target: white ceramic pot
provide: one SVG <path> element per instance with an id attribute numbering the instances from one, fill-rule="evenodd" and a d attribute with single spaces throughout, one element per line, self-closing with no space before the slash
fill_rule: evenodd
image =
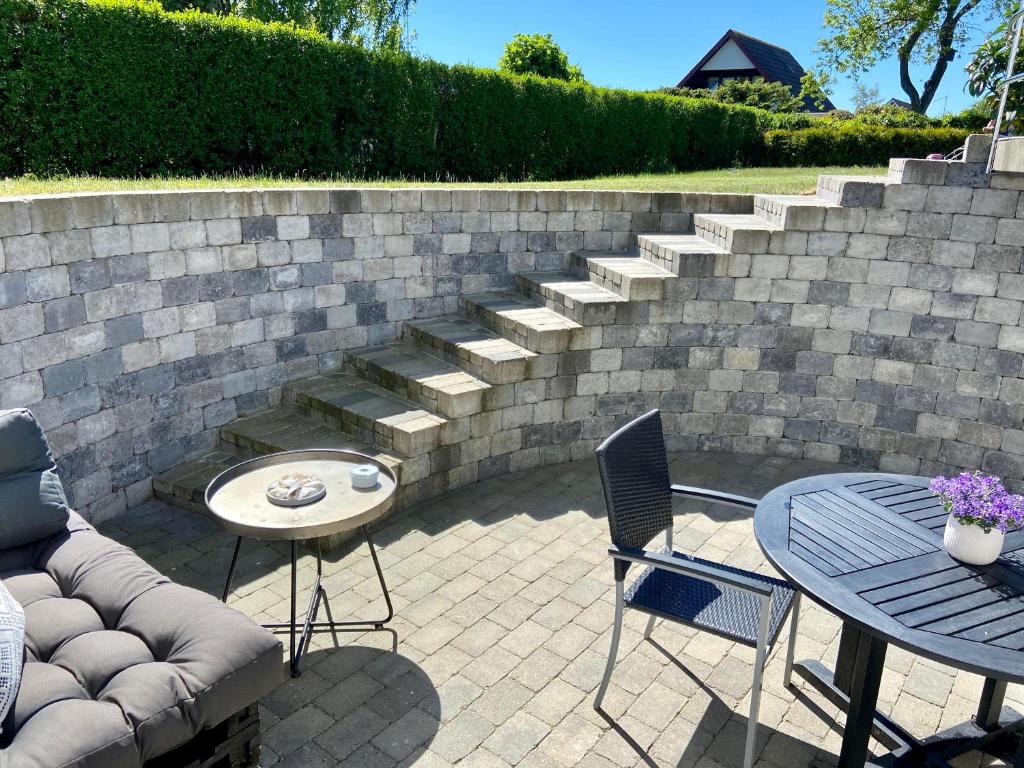
<path id="1" fill-rule="evenodd" d="M 1004 533 L 994 528 L 987 532 L 979 526 L 962 523 L 951 515 L 947 519 L 943 539 L 945 548 L 952 557 L 965 563 L 977 565 L 985 565 L 993 563 L 1001 553 L 1004 540 Z"/>

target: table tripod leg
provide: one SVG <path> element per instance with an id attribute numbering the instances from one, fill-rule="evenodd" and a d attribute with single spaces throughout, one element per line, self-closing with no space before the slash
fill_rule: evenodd
<path id="1" fill-rule="evenodd" d="M 387 616 L 381 621 L 374 622 L 374 629 L 382 629 L 383 625 L 391 621 L 394 615 L 393 607 L 390 596 L 384 577 L 373 543 L 369 530 L 366 526 L 363 526 L 363 531 L 378 578 L 387 607 Z"/>
<path id="2" fill-rule="evenodd" d="M 298 660 L 296 653 L 296 607 L 297 571 L 296 540 L 291 540 L 290 545 L 291 573 L 290 584 L 290 604 L 289 653 L 291 672 L 292 676 L 297 678 L 300 674 Z"/>
<path id="3" fill-rule="evenodd" d="M 294 670 L 298 671 L 302 655 L 307 651 L 312 635 L 311 628 L 315 624 L 321 601 L 325 593 L 321 584 L 322 568 L 322 556 L 320 540 L 316 539 L 316 554 L 317 570 L 316 579 L 311 593 L 309 603 L 307 607 L 301 635 L 298 642 L 297 650 L 295 655 Z"/>
<path id="4" fill-rule="evenodd" d="M 236 567 L 242 541 L 242 537 L 238 536 L 236 541 L 233 554 L 228 571 L 222 596 L 222 602 L 226 602 L 229 594 L 234 572 Z"/>

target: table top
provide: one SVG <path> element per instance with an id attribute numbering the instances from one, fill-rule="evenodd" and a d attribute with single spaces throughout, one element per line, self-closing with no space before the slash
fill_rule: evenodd
<path id="1" fill-rule="evenodd" d="M 357 528 L 381 517 L 393 504 L 398 481 L 391 469 L 374 458 L 350 451 L 323 449 L 289 451 L 255 458 L 229 468 L 212 480 L 206 491 L 206 504 L 214 518 L 228 531 L 240 536 L 269 540 L 302 540 L 325 536 Z M 266 487 L 289 471 L 315 475 L 325 482 L 327 493 L 321 500 L 303 506 L 287 507 L 273 504 L 266 497 Z M 349 473 L 352 466 L 371 463 L 380 469 L 377 486 L 369 489 L 353 488 Z"/>
<path id="2" fill-rule="evenodd" d="M 944 551 L 942 536 L 947 517 L 940 500 L 927 489 L 929 478 L 875 473 L 826 474 L 791 482 L 773 490 L 758 504 L 754 522 L 756 538 L 769 561 L 804 593 L 857 628 L 916 653 L 959 668 L 1014 682 L 1024 682 L 1024 530 L 1007 534 L 1002 556 L 992 566 L 971 566 L 955 560 Z"/>

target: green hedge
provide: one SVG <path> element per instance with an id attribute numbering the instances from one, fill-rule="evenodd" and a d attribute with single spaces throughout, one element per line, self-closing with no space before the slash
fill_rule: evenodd
<path id="1" fill-rule="evenodd" d="M 310 32 L 199 13 L 164 13 L 156 4 L 110 0 L 0 0 L 0 174 L 53 173 L 128 175 L 242 172 L 470 180 L 552 178 L 720 167 L 747 161 L 761 153 L 764 116 L 755 109 L 609 89 L 441 64 L 404 55 L 376 54 L 330 42 Z"/>
<path id="2" fill-rule="evenodd" d="M 910 129 L 848 123 L 838 125 L 790 130 L 772 130 L 765 134 L 765 164 L 785 166 L 872 165 L 886 165 L 891 157 L 925 157 L 929 154 L 939 152 L 946 154 L 963 144 L 970 131 L 954 128 L 932 128 Z"/>
<path id="3" fill-rule="evenodd" d="M 553 179 L 753 165 L 878 164 L 895 155 L 922 156 L 929 151 L 947 151 L 965 135 L 963 131 L 890 131 L 867 133 L 846 127 L 810 128 L 818 118 L 797 114 L 778 115 L 745 107 L 663 94 L 615 90 L 459 66 L 451 67 L 406 55 L 377 54 L 331 42 L 313 32 L 196 12 L 166 13 L 155 3 L 132 0 L 0 0 L 0 175 L 92 174 L 110 176 L 231 173 L 459 180 Z"/>

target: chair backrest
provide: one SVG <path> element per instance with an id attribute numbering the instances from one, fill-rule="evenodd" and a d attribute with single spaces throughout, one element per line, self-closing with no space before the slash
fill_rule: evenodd
<path id="1" fill-rule="evenodd" d="M 650 541 L 672 523 L 672 496 L 660 412 L 653 410 L 619 429 L 603 442 L 596 451 L 605 498 L 612 542 L 618 546 L 633 548 L 645 548 Z"/>

